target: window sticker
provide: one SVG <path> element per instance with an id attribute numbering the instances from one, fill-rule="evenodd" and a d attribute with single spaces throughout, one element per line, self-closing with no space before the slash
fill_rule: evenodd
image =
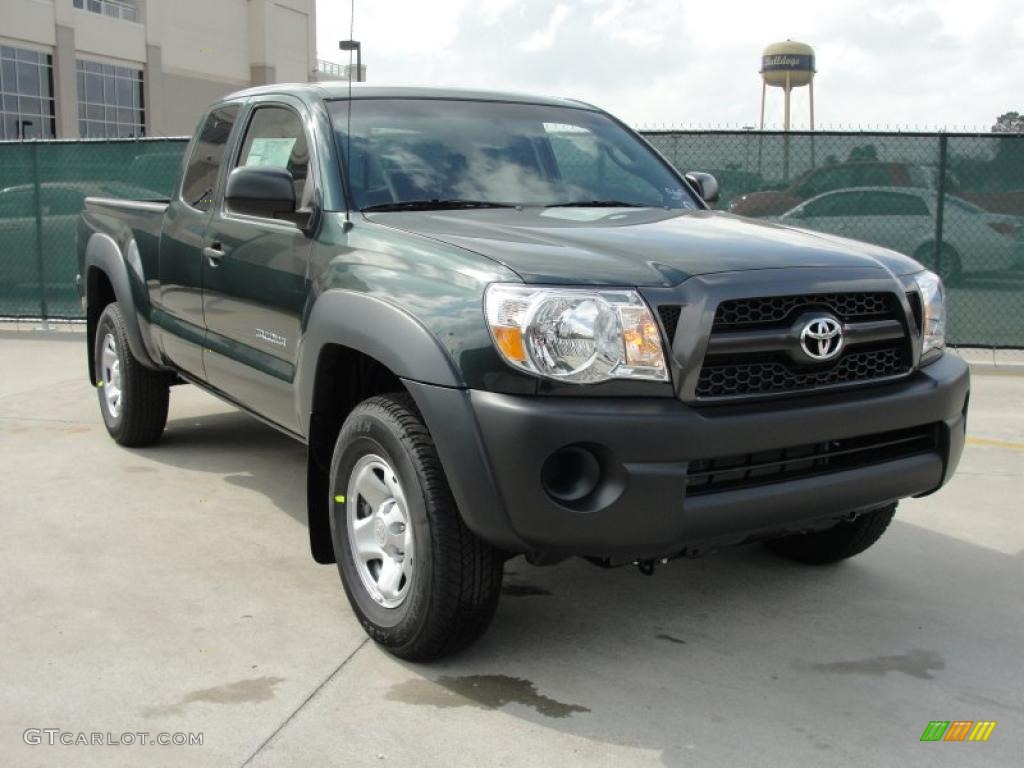
<path id="1" fill-rule="evenodd" d="M 255 138 L 252 143 L 245 163 L 246 167 L 257 166 L 266 167 L 264 166 L 287 168 L 292 151 L 297 139 L 293 138 Z"/>

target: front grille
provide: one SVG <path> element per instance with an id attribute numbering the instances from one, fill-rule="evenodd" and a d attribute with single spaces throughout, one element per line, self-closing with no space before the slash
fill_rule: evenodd
<path id="1" fill-rule="evenodd" d="M 707 351 L 695 385 L 696 399 L 713 399 L 793 393 L 844 385 L 864 384 L 908 374 L 912 360 L 908 332 L 908 320 L 895 294 L 882 292 L 851 292 L 744 298 L 723 300 L 717 307 Z M 803 316 L 816 312 L 828 312 L 843 322 L 848 341 L 841 355 L 829 363 L 817 363 L 799 349 L 799 331 Z M 886 328 L 885 333 L 872 335 L 880 325 Z"/>
<path id="2" fill-rule="evenodd" d="M 659 305 L 658 310 L 666 336 L 665 337 L 671 347 L 681 314 L 681 306 L 677 305 Z"/>
<path id="3" fill-rule="evenodd" d="M 714 321 L 713 332 L 723 330 L 754 325 L 766 326 L 784 322 L 799 310 L 814 308 L 827 309 L 846 322 L 893 315 L 893 295 L 881 292 L 870 293 L 860 292 L 748 298 L 727 300 L 718 305 Z"/>
<path id="4" fill-rule="evenodd" d="M 691 461 L 688 466 L 687 483 L 687 496 L 695 496 L 729 490 L 754 487 L 806 477 L 815 476 L 882 463 L 938 450 L 938 425 L 927 425 L 854 438 L 848 438 L 767 451 Z"/>
<path id="5" fill-rule="evenodd" d="M 799 370 L 779 361 L 748 361 L 717 364 L 705 364 L 701 371 L 696 392 L 698 397 L 727 397 L 731 396 L 765 394 L 869 381 L 904 374 L 908 368 L 903 350 L 889 347 L 865 351 L 846 352 L 831 368 Z"/>
<path id="6" fill-rule="evenodd" d="M 907 299 L 910 306 L 916 330 L 921 333 L 923 324 L 923 314 L 921 294 L 915 291 L 911 291 L 906 294 Z"/>

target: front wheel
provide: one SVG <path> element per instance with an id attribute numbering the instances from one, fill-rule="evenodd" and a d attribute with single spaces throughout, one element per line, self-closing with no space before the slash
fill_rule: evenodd
<path id="1" fill-rule="evenodd" d="M 852 520 L 842 522 L 831 528 L 821 531 L 792 535 L 766 542 L 766 546 L 772 551 L 787 558 L 809 564 L 829 564 L 860 554 L 876 542 L 883 535 L 894 516 L 897 504 L 893 503 L 861 514 Z"/>
<path id="2" fill-rule="evenodd" d="M 462 522 L 430 435 L 411 398 L 405 393 L 374 397 L 358 405 L 346 419 L 335 446 L 331 470 L 331 525 L 333 545 L 343 585 L 351 606 L 369 636 L 396 656 L 411 660 L 431 660 L 465 648 L 483 634 L 492 619 L 499 598 L 503 566 L 501 553 L 475 536 Z"/>

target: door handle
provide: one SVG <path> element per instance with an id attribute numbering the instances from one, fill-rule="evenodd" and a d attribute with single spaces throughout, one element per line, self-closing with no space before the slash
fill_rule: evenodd
<path id="1" fill-rule="evenodd" d="M 220 243 L 212 243 L 211 245 L 203 249 L 203 253 L 211 267 L 216 268 L 220 266 L 221 262 L 225 255 L 225 251 Z"/>

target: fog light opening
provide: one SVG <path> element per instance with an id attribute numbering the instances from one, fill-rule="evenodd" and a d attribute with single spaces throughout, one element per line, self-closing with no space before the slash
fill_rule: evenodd
<path id="1" fill-rule="evenodd" d="M 574 445 L 559 449 L 548 458 L 542 467 L 541 480 L 545 491 L 555 500 L 564 503 L 578 502 L 593 493 L 601 481 L 601 465 L 594 453 L 586 447 Z"/>

